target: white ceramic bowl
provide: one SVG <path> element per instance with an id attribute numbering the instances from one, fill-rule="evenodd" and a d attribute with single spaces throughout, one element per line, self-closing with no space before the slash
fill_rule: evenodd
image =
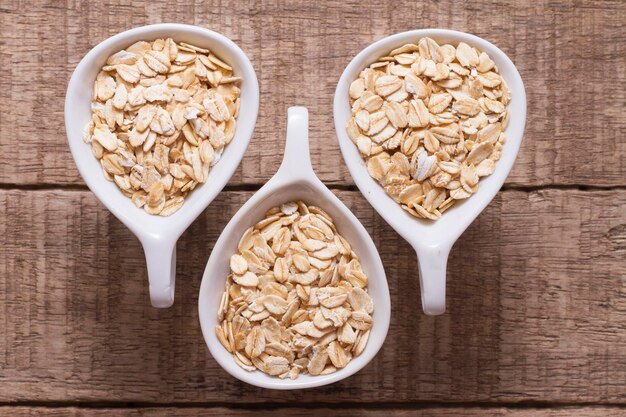
<path id="1" fill-rule="evenodd" d="M 65 103 L 65 125 L 71 152 L 80 173 L 88 186 L 105 206 L 137 236 L 143 246 L 146 257 L 152 305 L 156 307 L 170 307 L 174 300 L 176 241 L 183 232 L 210 203 L 221 190 L 234 173 L 249 143 L 256 121 L 259 104 L 259 91 L 257 78 L 251 63 L 243 51 L 234 43 L 223 35 L 200 27 L 178 24 L 158 24 L 136 28 L 114 35 L 97 45 L 80 61 L 69 82 Z M 225 149 L 221 159 L 211 170 L 206 183 L 199 186 L 192 192 L 178 211 L 169 217 L 153 216 L 136 207 L 128 197 L 124 196 L 115 184 L 106 180 L 99 162 L 92 154 L 91 147 L 82 141 L 82 133 L 91 118 L 90 106 L 95 78 L 110 55 L 140 40 L 148 41 L 166 37 L 207 48 L 214 52 L 233 67 L 234 75 L 241 76 L 241 106 L 237 121 L 236 131 L 232 141 Z"/>
<path id="2" fill-rule="evenodd" d="M 204 338 L 213 357 L 230 375 L 253 385 L 280 390 L 307 388 L 329 384 L 350 376 L 366 365 L 376 354 L 384 342 L 390 322 L 390 298 L 384 269 L 375 245 L 364 227 L 345 205 L 314 175 L 310 160 L 308 138 L 308 113 L 305 107 L 291 107 L 288 112 L 287 142 L 283 161 L 277 173 L 256 193 L 252 196 L 232 218 L 217 241 L 208 261 L 203 277 L 199 297 L 199 317 Z M 363 270 L 369 278 L 368 291 L 374 301 L 373 325 L 365 350 L 345 367 L 332 374 L 320 376 L 300 375 L 296 380 L 282 379 L 269 376 L 259 371 L 249 372 L 239 367 L 217 338 L 215 331 L 218 320 L 217 314 L 227 278 L 230 272 L 229 263 L 231 255 L 237 252 L 238 243 L 245 230 L 263 218 L 266 210 L 291 200 L 301 200 L 320 207 L 332 217 L 339 232 L 345 237 L 359 257 Z"/>
<path id="3" fill-rule="evenodd" d="M 360 52 L 348 65 L 339 80 L 334 99 L 334 117 L 336 130 L 343 157 L 358 188 L 374 208 L 397 232 L 413 246 L 418 255 L 422 304 L 424 312 L 431 315 L 442 314 L 445 310 L 446 264 L 451 246 L 494 197 L 503 184 L 513 165 L 522 141 L 526 117 L 526 95 L 522 80 L 512 61 L 498 48 L 484 39 L 466 33 L 440 29 L 423 29 L 396 34 L 377 41 Z M 447 210 L 438 221 L 419 220 L 406 212 L 386 194 L 384 190 L 368 173 L 365 163 L 356 147 L 346 134 L 346 125 L 351 115 L 349 95 L 349 86 L 362 70 L 392 50 L 405 44 L 417 42 L 421 37 L 429 37 L 441 44 L 448 43 L 455 45 L 462 41 L 485 52 L 493 59 L 501 75 L 510 88 L 512 99 L 509 105 L 510 118 L 506 133 L 507 141 L 503 148 L 502 157 L 497 163 L 495 173 L 480 180 L 478 192 L 465 201 Z"/>

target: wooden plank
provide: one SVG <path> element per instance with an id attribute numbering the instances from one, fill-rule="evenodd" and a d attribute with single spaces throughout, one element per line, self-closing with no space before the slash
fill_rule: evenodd
<path id="1" fill-rule="evenodd" d="M 2 40 L 0 87 L 0 167 L 0 184 L 82 184 L 66 144 L 63 123 L 63 99 L 67 81 L 75 65 L 90 48 L 112 34 L 140 25 L 169 21 L 195 24 L 222 32 L 243 47 L 257 70 L 261 88 L 261 107 L 257 127 L 250 147 L 231 184 L 259 184 L 274 174 L 281 158 L 286 108 L 296 104 L 308 106 L 311 114 L 311 144 L 315 168 L 324 181 L 343 184 L 352 182 L 338 150 L 332 118 L 332 98 L 337 80 L 350 59 L 371 42 L 396 32 L 425 27 L 445 27 L 474 33 L 500 46 L 516 63 L 526 84 L 529 110 L 525 140 L 518 161 L 508 181 L 515 185 L 576 184 L 599 186 L 626 185 L 626 142 L 623 136 L 626 125 L 626 93 L 622 87 L 626 80 L 626 36 L 622 26 L 626 18 L 626 3 L 620 0 L 579 2 L 570 0 L 529 2 L 483 0 L 470 3 L 447 0 L 436 2 L 397 1 L 385 4 L 374 0 L 289 1 L 225 2 L 216 0 L 195 2 L 164 0 L 145 2 L 35 2 L 26 8 L 21 1 L 5 0 L 0 15 L 0 36 Z"/>
<path id="2" fill-rule="evenodd" d="M 306 403 L 363 402 L 537 402 L 626 404 L 626 293 L 626 191 L 590 191 L 549 190 L 530 193 L 503 191 L 454 246 L 449 264 L 448 313 L 434 318 L 420 313 L 416 258 L 411 248 L 377 216 L 359 193 L 341 190 L 338 194 L 372 234 L 386 268 L 393 305 L 391 328 L 385 346 L 371 364 L 355 376 L 331 386 L 302 392 L 272 392 L 251 387 L 230 377 L 211 358 L 199 330 L 196 302 L 201 276 L 212 246 L 226 223 L 251 192 L 223 192 L 182 237 L 178 245 L 178 274 L 175 306 L 165 310 L 150 308 L 143 254 L 138 241 L 87 192 L 77 191 L 0 191 L 0 199 L 0 281 L 0 402 L 31 401 L 217 402 L 221 403 L 294 402 Z"/>
<path id="3" fill-rule="evenodd" d="M 498 408 L 437 408 L 415 409 L 381 409 L 343 408 L 339 409 L 325 408 L 316 408 L 312 409 L 302 408 L 256 409 L 248 410 L 244 409 L 214 408 L 172 408 L 168 407 L 158 408 L 139 408 L 135 409 L 121 408 L 110 408 L 98 409 L 69 407 L 55 408 L 33 407 L 6 407 L 0 409 L 0 417 L 142 417 L 146 416 L 159 417 L 232 417 L 255 416 L 261 413 L 275 413 L 279 410 L 280 416 L 293 417 L 341 415 L 343 417 L 372 417 L 379 416 L 383 413 L 390 417 L 481 417 L 485 416 L 498 417 L 621 417 L 625 415 L 624 409 L 601 407 L 570 407 L 555 409 L 538 409 L 534 408 L 522 409 Z"/>

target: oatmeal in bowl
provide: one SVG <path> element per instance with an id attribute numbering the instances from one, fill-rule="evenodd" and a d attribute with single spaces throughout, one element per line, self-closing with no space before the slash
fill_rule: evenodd
<path id="1" fill-rule="evenodd" d="M 141 240 L 146 257 L 151 302 L 154 307 L 170 307 L 174 300 L 176 261 L 176 242 L 183 232 L 213 200 L 233 175 L 249 144 L 258 114 L 259 90 L 255 71 L 244 51 L 228 38 L 216 32 L 196 26 L 169 23 L 138 27 L 113 35 L 93 47 L 78 63 L 69 81 L 65 97 L 65 128 L 70 151 L 78 170 L 88 187 L 106 208 Z"/>
<path id="2" fill-rule="evenodd" d="M 490 56 L 465 42 L 440 44 L 427 36 L 390 51 L 362 70 L 349 86 L 351 116 L 345 128 L 349 137 L 356 145 L 366 164 L 368 172 L 384 189 L 387 194 L 413 216 L 433 220 L 440 218 L 443 212 L 460 200 L 468 198 L 476 192 L 480 178 L 492 174 L 501 155 L 509 115 L 507 107 L 511 99 L 511 93 Z"/>
<path id="3" fill-rule="evenodd" d="M 374 42 L 356 55 L 345 68 L 337 84 L 333 107 L 335 128 L 344 161 L 358 189 L 383 219 L 415 249 L 419 262 L 420 291 L 424 313 L 432 315 L 443 314 L 445 307 L 447 257 L 454 243 L 497 194 L 512 168 L 521 145 L 526 121 L 526 93 L 520 74 L 511 59 L 495 45 L 475 35 L 444 29 L 421 29 L 395 34 Z"/>
<path id="4" fill-rule="evenodd" d="M 240 102 L 239 77 L 233 75 L 233 69 L 208 49 L 167 38 L 150 41 L 138 41 L 110 56 L 95 79 L 91 119 L 85 131 L 84 140 L 91 145 L 93 155 L 100 161 L 105 178 L 115 182 L 124 195 L 131 198 L 135 205 L 154 215 L 169 216 L 181 207 L 186 196 L 199 184 L 206 182 L 211 168 L 219 159 L 225 147 L 234 137 Z"/>

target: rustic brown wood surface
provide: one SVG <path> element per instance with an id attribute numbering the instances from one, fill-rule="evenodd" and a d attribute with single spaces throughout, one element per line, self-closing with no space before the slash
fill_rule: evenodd
<path id="1" fill-rule="evenodd" d="M 314 138 L 310 146 L 319 176 L 328 183 L 352 183 L 339 153 L 332 117 L 332 97 L 339 77 L 351 58 L 370 43 L 392 33 L 418 28 L 439 27 L 467 31 L 483 37 L 499 46 L 516 64 L 525 83 L 528 99 L 527 129 L 520 156 L 507 183 L 519 186 L 566 184 L 597 186 L 626 186 L 626 141 L 623 134 L 626 127 L 626 45 L 622 23 L 626 20 L 626 4 L 622 1 L 545 1 L 419 2 L 341 1 L 196 2 L 165 0 L 142 2 L 36 2 L 26 8 L 21 1 L 3 0 L 0 27 L 2 41 L 0 93 L 1 134 L 0 181 L 15 184 L 82 184 L 67 147 L 63 122 L 63 99 L 68 78 L 83 55 L 108 36 L 143 24 L 165 22 L 191 23 L 219 31 L 236 41 L 249 56 L 258 74 L 261 91 L 261 107 L 256 130 L 247 154 L 230 184 L 260 184 L 274 173 L 281 159 L 280 149 L 287 106 L 298 104 L 309 107 Z"/>
<path id="2" fill-rule="evenodd" d="M 140 408 L 136 409 L 120 408 L 97 409 L 83 408 L 69 408 L 13 407 L 7 409 L 0 409 L 0 417 L 148 417 L 246 417 L 269 415 L 275 415 L 276 410 L 260 408 L 252 410 L 230 409 L 221 407 L 212 409 L 200 408 Z M 486 416 L 501 417 L 569 417 L 573 415 L 580 417 L 623 417 L 624 413 L 620 409 L 604 407 L 569 407 L 561 409 L 542 409 L 532 408 L 523 410 L 506 408 L 480 408 L 468 409 L 446 408 L 437 407 L 419 410 L 411 409 L 396 409 L 391 411 L 378 409 L 371 410 L 359 408 L 341 410 L 341 417 L 373 417 L 380 416 L 382 412 L 390 417 L 482 417 Z M 280 410 L 280 416 L 288 417 L 321 416 L 333 416 L 337 411 L 333 409 L 323 408 L 314 410 L 305 408 L 289 408 Z"/>
<path id="3" fill-rule="evenodd" d="M 622 1 L 407 1 L 167 1 L 101 2 L 0 0 L 0 354 L 0 416 L 200 416 L 283 415 L 408 416 L 606 417 L 626 416 L 626 48 L 626 3 Z M 332 98 L 337 80 L 352 57 L 371 42 L 396 32 L 424 27 L 440 27 L 472 32 L 496 44 L 515 62 L 527 87 L 528 111 L 526 134 L 516 165 L 502 191 L 453 248 L 448 269 L 448 312 L 436 318 L 420 314 L 416 258 L 411 248 L 374 211 L 355 188 L 338 150 L 332 117 Z M 261 109 L 251 145 L 230 184 L 179 240 L 176 302 L 172 308 L 160 311 L 149 306 L 144 256 L 138 240 L 94 198 L 78 175 L 67 147 L 63 123 L 64 91 L 74 67 L 89 49 L 112 34 L 145 24 L 162 22 L 191 23 L 218 31 L 236 41 L 249 56 L 258 74 L 261 91 Z M 274 173 L 281 159 L 287 106 L 306 105 L 310 110 L 312 159 L 316 172 L 359 217 L 379 248 L 390 285 L 393 310 L 389 335 L 379 355 L 358 374 L 333 386 L 298 392 L 274 392 L 251 387 L 230 377 L 212 359 L 201 336 L 197 315 L 197 296 L 204 265 L 224 225 L 249 196 Z"/>
<path id="4" fill-rule="evenodd" d="M 115 401 L 145 403 L 193 402 L 288 403 L 295 400 L 308 403 L 477 402 L 605 403 L 626 405 L 624 386 L 626 379 L 626 299 L 624 291 L 626 272 L 626 192 L 545 190 L 529 193 L 518 191 L 503 191 L 454 246 L 448 270 L 448 313 L 439 317 L 428 317 L 419 312 L 417 266 L 413 250 L 378 217 L 357 191 L 339 191 L 338 196 L 354 211 L 373 237 L 386 267 L 392 298 L 392 321 L 388 339 L 375 360 L 357 375 L 332 386 L 301 392 L 271 392 L 248 386 L 226 375 L 210 356 L 199 331 L 196 302 L 200 279 L 209 253 L 223 226 L 252 192 L 223 192 L 179 241 L 176 303 L 171 309 L 159 310 L 149 307 L 145 267 L 140 244 L 88 191 L 1 191 L 0 216 L 10 219 L 0 231 L 0 254 L 2 299 L 0 355 L 2 387 L 0 401 Z"/>

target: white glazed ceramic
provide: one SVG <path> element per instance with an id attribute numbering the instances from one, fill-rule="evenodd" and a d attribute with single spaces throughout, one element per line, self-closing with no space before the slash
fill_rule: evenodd
<path id="1" fill-rule="evenodd" d="M 326 385 L 350 376 L 365 366 L 376 354 L 382 345 L 387 333 L 390 319 L 390 298 L 384 269 L 375 245 L 364 227 L 345 205 L 316 177 L 311 165 L 308 138 L 308 113 L 305 107 L 293 107 L 288 110 L 287 142 L 283 161 L 277 173 L 255 194 L 250 198 L 234 216 L 225 228 L 212 251 L 203 276 L 199 297 L 199 317 L 204 338 L 212 355 L 221 366 L 234 377 L 256 386 L 275 389 L 298 389 Z M 353 359 L 346 367 L 328 375 L 319 376 L 301 375 L 295 380 L 274 378 L 259 371 L 248 372 L 238 366 L 216 337 L 215 328 L 218 323 L 217 314 L 226 279 L 229 274 L 229 259 L 237 250 L 238 243 L 245 230 L 263 218 L 266 210 L 292 200 L 302 200 L 310 204 L 319 206 L 333 218 L 339 232 L 345 237 L 359 257 L 364 271 L 369 279 L 368 290 L 374 301 L 373 325 L 367 346 L 361 355 Z"/>
<path id="2" fill-rule="evenodd" d="M 105 206 L 137 236 L 143 246 L 146 257 L 152 305 L 156 307 L 168 307 L 173 304 L 174 298 L 176 243 L 179 237 L 184 231 L 210 203 L 226 184 L 239 164 L 248 145 L 256 122 L 259 104 L 259 92 L 256 74 L 247 56 L 236 44 L 221 34 L 195 26 L 176 24 L 158 24 L 133 29 L 113 36 L 94 47 L 78 64 L 69 82 L 65 104 L 65 126 L 72 154 L 79 171 L 88 186 Z M 199 186 L 192 192 L 178 211 L 169 217 L 153 216 L 136 207 L 128 197 L 124 196 L 114 183 L 106 180 L 99 162 L 92 154 L 91 147 L 82 141 L 82 133 L 91 118 L 90 106 L 95 78 L 109 56 L 139 40 L 149 41 L 167 37 L 210 49 L 232 66 L 235 74 L 242 77 L 241 87 L 241 106 L 237 121 L 236 131 L 232 142 L 226 147 L 220 160 L 211 170 L 206 183 Z"/>
<path id="3" fill-rule="evenodd" d="M 522 141 L 526 117 L 526 95 L 522 80 L 512 61 L 497 47 L 485 40 L 473 35 L 455 31 L 439 29 L 423 29 L 396 34 L 373 43 L 357 55 L 349 64 L 339 80 L 334 99 L 334 117 L 336 130 L 343 157 L 356 184 L 365 197 L 375 209 L 400 235 L 412 245 L 418 255 L 422 305 L 425 313 L 431 315 L 441 314 L 445 311 L 446 267 L 449 252 L 457 239 L 494 197 L 503 184 L 513 165 Z M 346 126 L 351 114 L 349 98 L 349 86 L 362 70 L 390 51 L 407 43 L 417 42 L 421 37 L 429 37 L 440 43 L 450 43 L 455 45 L 462 41 L 487 53 L 493 60 L 510 88 L 512 99 L 509 106 L 510 118 L 506 133 L 507 141 L 503 148 L 502 157 L 497 163 L 495 173 L 480 180 L 478 192 L 466 200 L 447 210 L 438 221 L 430 221 L 417 219 L 406 212 L 386 194 L 384 190 L 369 174 L 357 148 L 346 134 Z"/>

